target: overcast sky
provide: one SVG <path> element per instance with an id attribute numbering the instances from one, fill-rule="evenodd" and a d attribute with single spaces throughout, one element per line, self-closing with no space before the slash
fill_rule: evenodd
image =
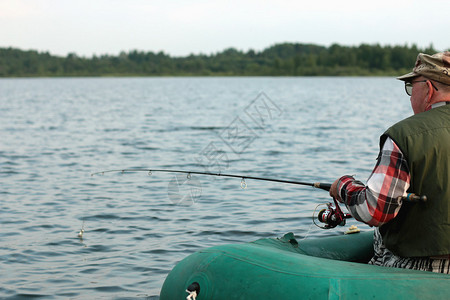
<path id="1" fill-rule="evenodd" d="M 121 51 L 137 50 L 158 52 L 162 51 L 173 56 L 185 56 L 191 54 L 211 54 L 232 47 L 245 51 L 252 49 L 259 51 L 277 43 L 287 42 L 310 43 L 328 46 L 334 43 L 351 46 L 363 43 L 390 45 L 416 44 L 420 47 L 427 47 L 432 43 L 437 50 L 447 50 L 450 46 L 449 24 L 450 0 L 382 0 L 370 1 L 354 0 L 328 1 L 278 0 L 274 1 L 254 0 L 227 1 L 223 0 L 67 0 L 0 0 L 0 47 L 12 47 L 49 52 L 56 55 L 66 55 L 71 52 L 84 56 L 107 54 L 117 55 Z"/>

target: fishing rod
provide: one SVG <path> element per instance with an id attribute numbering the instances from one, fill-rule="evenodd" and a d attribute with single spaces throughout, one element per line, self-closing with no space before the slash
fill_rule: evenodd
<path id="1" fill-rule="evenodd" d="M 119 169 L 109 170 L 92 173 L 91 176 L 108 173 L 114 173 L 121 172 L 119 173 L 132 172 L 147 172 L 150 176 L 153 172 L 172 173 L 178 173 L 187 174 L 187 178 L 190 179 L 192 175 L 200 175 L 224 177 L 239 178 L 241 179 L 241 186 L 244 190 L 247 186 L 245 179 L 275 182 L 280 183 L 310 186 L 324 190 L 329 191 L 332 184 L 316 182 L 314 183 L 299 181 L 277 179 L 260 177 L 229 174 L 205 172 L 180 170 L 162 169 L 129 168 L 131 169 Z M 344 227 L 345 223 L 345 219 L 351 217 L 351 215 L 343 213 L 335 200 L 335 209 L 331 203 L 327 203 L 327 209 L 322 209 L 318 215 L 318 220 L 323 223 L 325 223 L 325 226 L 320 226 L 315 223 L 314 218 L 314 212 L 313 215 L 313 221 L 316 226 L 325 229 L 333 228 L 339 225 Z"/>
<path id="2" fill-rule="evenodd" d="M 241 186 L 244 190 L 247 185 L 245 179 L 257 180 L 300 185 L 315 187 L 327 191 L 331 189 L 331 184 L 327 183 L 315 182 L 314 183 L 308 182 L 278 179 L 241 175 L 205 172 L 180 170 L 164 169 L 131 168 L 129 169 L 120 169 L 108 170 L 92 173 L 91 176 L 108 173 L 114 173 L 121 172 L 119 173 L 132 172 L 147 172 L 150 176 L 153 172 L 168 173 L 178 173 L 187 174 L 187 178 L 190 179 L 192 175 L 200 175 L 224 177 L 241 178 Z M 338 204 L 337 200 L 333 197 L 334 204 L 334 208 L 332 203 L 327 203 L 327 208 L 320 211 L 318 215 L 318 220 L 323 223 L 325 223 L 325 226 L 318 226 L 314 221 L 314 212 L 313 215 L 313 221 L 315 225 L 323 229 L 329 229 L 334 228 L 337 226 L 344 226 L 347 219 L 353 217 L 347 213 L 343 213 Z M 426 202 L 428 198 L 424 195 L 421 196 L 410 193 L 405 196 L 399 196 L 398 201 L 422 202 Z"/>
<path id="3" fill-rule="evenodd" d="M 310 186 L 324 190 L 329 191 L 331 187 L 331 184 L 316 182 L 314 183 L 298 181 L 277 179 L 259 177 L 240 175 L 229 174 L 217 173 L 206 172 L 190 171 L 181 170 L 159 169 L 151 169 L 135 168 L 130 169 L 123 169 L 109 170 L 98 172 L 92 173 L 91 176 L 108 173 L 115 173 L 119 172 L 123 173 L 128 172 L 147 172 L 150 176 L 153 172 L 172 173 L 178 173 L 187 174 L 189 179 L 191 175 L 198 175 L 215 176 L 224 177 L 241 178 L 242 182 L 245 182 L 245 179 L 276 182 L 281 183 L 301 185 Z"/>

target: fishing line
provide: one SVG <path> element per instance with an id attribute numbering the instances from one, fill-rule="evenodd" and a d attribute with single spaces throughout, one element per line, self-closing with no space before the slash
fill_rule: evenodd
<path id="1" fill-rule="evenodd" d="M 187 180 L 191 179 L 192 174 L 200 175 L 224 177 L 241 178 L 241 188 L 246 190 L 247 186 L 246 179 L 265 181 L 290 184 L 310 186 L 324 190 L 329 191 L 332 184 L 316 182 L 314 183 L 307 182 L 260 177 L 240 175 L 193 171 L 166 169 L 129 168 L 131 169 L 123 169 L 107 170 L 99 172 L 91 173 L 91 176 L 108 173 L 118 172 L 122 173 L 129 172 L 146 172 L 151 176 L 153 172 L 170 173 L 178 173 L 187 174 Z M 337 200 L 333 197 L 334 204 L 334 208 L 332 203 L 323 204 L 327 206 L 327 208 L 320 211 L 318 215 L 318 220 L 326 225 L 324 226 L 318 225 L 315 221 L 315 214 L 316 210 L 321 204 L 316 206 L 313 213 L 313 224 L 322 229 L 329 229 L 334 228 L 337 226 L 344 226 L 346 223 L 346 219 L 353 217 L 347 213 L 343 213 L 340 208 Z M 422 203 L 427 201 L 427 197 L 424 195 L 420 196 L 410 193 L 405 196 L 398 197 L 398 201 L 422 202 Z M 81 237 L 84 232 L 84 223 L 83 225 L 82 231 L 80 231 Z"/>

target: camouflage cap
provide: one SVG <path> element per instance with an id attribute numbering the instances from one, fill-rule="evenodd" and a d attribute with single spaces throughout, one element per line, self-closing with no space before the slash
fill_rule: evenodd
<path id="1" fill-rule="evenodd" d="M 413 71 L 407 74 L 406 74 L 396 78 L 400 80 L 408 81 L 415 77 L 419 76 L 423 76 L 429 79 L 434 80 L 447 85 L 450 85 L 450 51 L 445 52 L 437 53 L 433 55 L 429 55 L 421 53 L 418 56 Z"/>

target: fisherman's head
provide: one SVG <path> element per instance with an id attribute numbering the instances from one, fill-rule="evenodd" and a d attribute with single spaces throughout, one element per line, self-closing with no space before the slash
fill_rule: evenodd
<path id="1" fill-rule="evenodd" d="M 411 96 L 411 105 L 415 114 L 425 111 L 430 109 L 432 105 L 439 102 L 450 101 L 450 52 L 446 51 L 446 52 L 437 53 L 433 55 L 429 55 L 421 53 L 418 56 L 412 72 L 396 78 L 405 82 L 405 89 L 408 95 Z"/>

